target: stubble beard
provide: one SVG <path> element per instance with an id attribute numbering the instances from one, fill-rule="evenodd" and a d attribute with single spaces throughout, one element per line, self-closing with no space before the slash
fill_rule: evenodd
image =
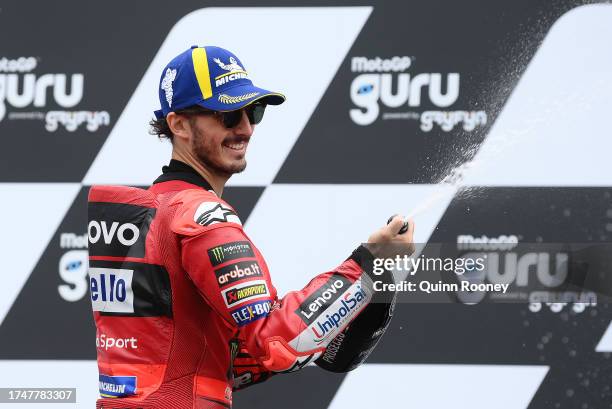
<path id="1" fill-rule="evenodd" d="M 223 163 L 219 158 L 222 154 L 223 146 L 213 146 L 205 135 L 196 126 L 192 126 L 193 136 L 191 143 L 191 147 L 193 152 L 202 165 L 211 170 L 226 176 L 230 176 L 234 174 L 239 173 L 245 170 L 247 164 L 244 158 L 240 161 L 234 162 L 228 165 Z"/>

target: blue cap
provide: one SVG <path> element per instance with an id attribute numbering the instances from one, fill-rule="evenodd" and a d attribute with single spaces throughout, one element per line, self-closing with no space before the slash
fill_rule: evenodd
<path id="1" fill-rule="evenodd" d="M 279 93 L 273 92 L 254 86 L 242 62 L 232 53 L 220 47 L 208 46 L 203 47 L 194 46 L 174 58 L 164 69 L 160 80 L 159 95 L 161 109 L 154 112 L 157 118 L 163 118 L 170 112 L 196 105 L 215 111 L 231 111 L 239 109 L 256 101 L 263 101 L 267 104 L 278 105 L 285 101 L 285 96 Z"/>

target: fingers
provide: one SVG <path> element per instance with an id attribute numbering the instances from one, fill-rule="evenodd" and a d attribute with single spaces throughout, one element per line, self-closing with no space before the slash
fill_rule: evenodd
<path id="1" fill-rule="evenodd" d="M 414 220 L 413 218 L 407 218 L 406 220 L 408 223 L 409 224 L 407 234 L 408 238 L 409 236 L 412 241 L 412 238 L 414 234 L 414 229 L 415 225 Z"/>
<path id="2" fill-rule="evenodd" d="M 414 232 L 415 224 L 413 219 L 409 218 L 408 220 L 409 226 L 408 230 L 406 234 L 406 239 L 409 241 L 410 245 L 408 252 L 410 256 L 411 255 L 415 253 L 416 247 L 414 243 Z"/>
<path id="3" fill-rule="evenodd" d="M 413 242 L 413 237 L 415 225 L 413 219 L 398 215 L 394 215 L 387 221 L 387 225 L 379 229 L 368 238 L 368 248 L 375 257 L 382 258 L 392 258 L 399 254 L 408 255 L 414 254 L 415 250 L 415 246 Z M 407 231 L 400 234 L 400 230 L 407 224 Z"/>
<path id="4" fill-rule="evenodd" d="M 396 215 L 387 226 L 387 228 L 390 232 L 392 237 L 396 236 L 404 225 L 404 218 L 398 215 Z"/>

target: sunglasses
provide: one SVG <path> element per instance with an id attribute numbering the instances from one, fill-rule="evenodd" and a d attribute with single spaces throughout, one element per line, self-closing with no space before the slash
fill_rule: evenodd
<path id="1" fill-rule="evenodd" d="M 264 103 L 253 103 L 241 109 L 232 111 L 224 112 L 218 111 L 206 110 L 200 107 L 194 107 L 194 109 L 188 109 L 176 112 L 178 113 L 188 115 L 215 115 L 220 119 L 226 128 L 231 129 L 238 125 L 242 119 L 242 112 L 245 111 L 251 125 L 259 124 L 262 121 L 266 106 Z"/>

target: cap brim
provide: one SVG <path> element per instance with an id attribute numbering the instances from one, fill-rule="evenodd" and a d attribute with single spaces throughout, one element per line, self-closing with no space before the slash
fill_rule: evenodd
<path id="1" fill-rule="evenodd" d="M 237 110 L 242 108 L 257 101 L 262 101 L 270 105 L 281 105 L 286 99 L 284 95 L 279 93 L 270 91 L 250 85 L 242 85 L 230 88 L 219 94 L 215 94 L 210 98 L 200 101 L 198 105 L 211 110 L 223 112 Z"/>

